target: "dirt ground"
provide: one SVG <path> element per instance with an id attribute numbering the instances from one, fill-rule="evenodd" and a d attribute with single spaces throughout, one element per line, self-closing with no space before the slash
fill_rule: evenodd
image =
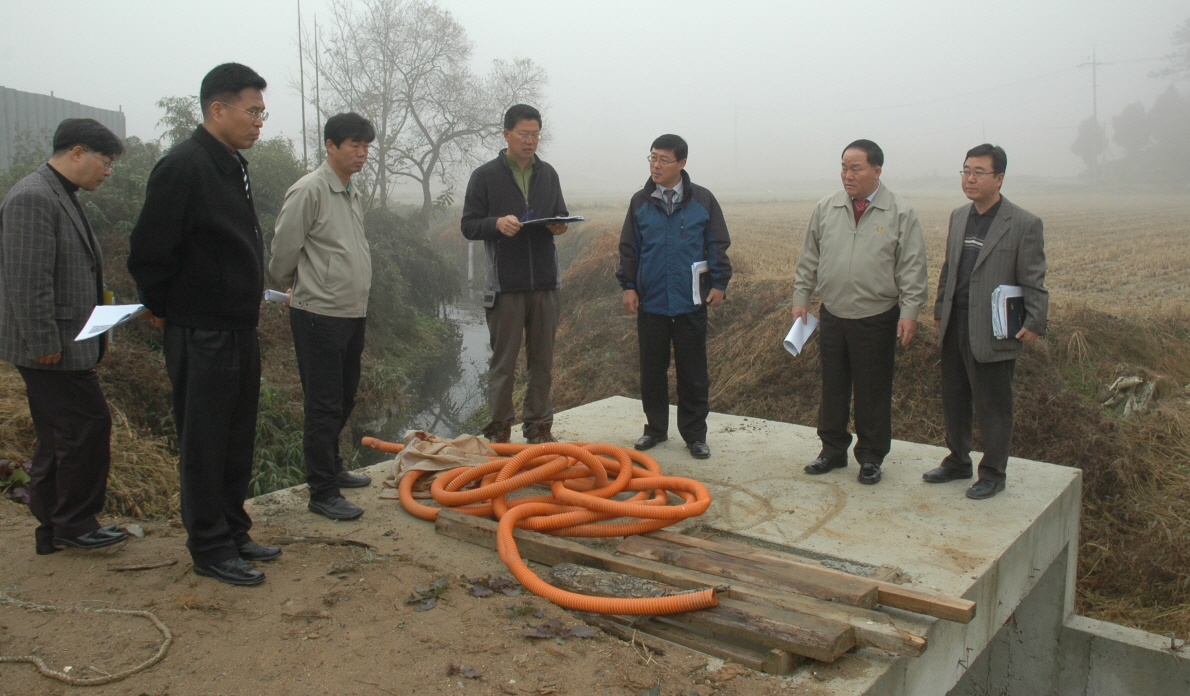
<path id="1" fill-rule="evenodd" d="M 251 504 L 254 539 L 266 543 L 275 536 L 346 537 L 375 545 L 374 553 L 357 547 L 301 544 L 287 546 L 280 560 L 255 564 L 268 574 L 264 584 L 237 588 L 193 574 L 179 522 L 141 523 L 147 536 L 92 553 L 68 549 L 46 557 L 34 555 L 34 520 L 22 505 L 0 501 L 0 588 L 13 598 L 44 605 L 152 611 L 172 631 L 175 641 L 162 662 L 121 682 L 77 688 L 42 676 L 30 664 L 0 664 L 0 695 L 75 694 L 138 696 L 242 695 L 527 694 L 734 696 L 829 693 L 831 668 L 815 665 L 811 679 L 781 679 L 763 675 L 649 637 L 667 651 L 660 657 L 601 633 L 589 638 L 530 639 L 521 634 L 554 619 L 564 628 L 583 624 L 565 611 L 534 595 L 474 597 L 467 591 L 467 577 L 512 577 L 493 551 L 434 534 L 433 525 L 407 515 L 395 500 L 379 499 L 385 464 L 372 467 L 373 487 L 344 493 L 367 511 L 360 520 L 334 523 L 306 511 L 304 487 L 267 495 Z M 51 668 L 89 679 L 131 668 L 155 654 L 163 637 L 148 620 L 132 616 L 73 611 L 36 612 L 0 603 L 0 656 L 38 654 Z M 449 586 L 435 608 L 417 612 L 404 600 L 443 577 Z M 176 559 L 175 565 L 140 571 L 113 572 L 108 564 L 148 563 Z"/>

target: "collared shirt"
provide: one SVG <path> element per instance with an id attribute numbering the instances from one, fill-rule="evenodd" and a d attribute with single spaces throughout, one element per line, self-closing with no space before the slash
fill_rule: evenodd
<path id="1" fill-rule="evenodd" d="M 522 170 L 516 160 L 507 154 L 507 149 L 504 152 L 505 159 L 512 173 L 513 177 L 521 191 L 526 201 L 528 201 L 529 193 L 529 188 L 536 160 L 535 156 L 531 157 L 525 168 Z"/>
<path id="2" fill-rule="evenodd" d="M 659 184 L 658 183 L 651 197 L 657 198 L 665 202 L 665 197 L 664 192 L 668 190 L 674 191 L 672 203 L 675 207 L 683 198 L 683 191 L 684 187 L 681 178 L 672 189 L 668 189 Z"/>
<path id="3" fill-rule="evenodd" d="M 984 241 L 1001 206 L 1002 198 L 981 215 L 972 204 L 966 225 L 963 248 L 957 273 L 955 291 L 953 303 L 955 307 L 962 309 L 968 309 L 969 301 L 970 279 L 976 262 L 983 248 Z"/>
<path id="4" fill-rule="evenodd" d="M 870 204 L 877 194 L 880 189 L 879 183 L 877 188 L 869 195 L 861 200 L 867 200 L 869 204 Z M 854 205 L 854 201 L 860 200 L 862 199 L 856 199 L 852 198 Z"/>
<path id="5" fill-rule="evenodd" d="M 928 297 L 926 251 L 922 227 L 915 211 L 907 202 L 887 189 L 880 187 L 872 195 L 871 204 L 857 224 L 854 215 L 854 205 L 849 195 L 841 191 L 820 201 L 813 212 L 803 243 L 796 270 L 793 306 L 807 306 L 815 289 L 830 313 L 845 319 L 859 319 L 877 315 L 899 305 L 901 319 L 916 320 Z"/>
<path id="6" fill-rule="evenodd" d="M 281 288 L 292 288 L 291 307 L 327 316 L 357 318 L 366 316 L 372 276 L 370 247 L 364 233 L 362 199 L 358 192 L 345 186 L 327 160 L 315 170 L 300 179 L 288 190 L 276 223 L 269 272 L 280 284 Z"/>

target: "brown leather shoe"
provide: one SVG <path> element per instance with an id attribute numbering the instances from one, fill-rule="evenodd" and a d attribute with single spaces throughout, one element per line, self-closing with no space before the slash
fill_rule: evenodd
<path id="1" fill-rule="evenodd" d="M 555 443 L 560 442 L 551 434 L 551 426 L 538 426 L 536 437 L 527 438 L 527 442 L 532 445 L 550 443 Z"/>

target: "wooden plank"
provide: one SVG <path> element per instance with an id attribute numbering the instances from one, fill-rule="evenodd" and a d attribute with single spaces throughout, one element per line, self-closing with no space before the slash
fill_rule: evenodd
<path id="1" fill-rule="evenodd" d="M 736 641 L 741 640 L 829 662 L 836 659 L 855 644 L 855 631 L 850 625 L 799 612 L 775 608 L 766 608 L 732 599 L 721 599 L 719 606 L 692 612 L 668 615 L 667 619 L 707 630 L 717 637 Z M 674 587 L 622 574 L 565 563 L 554 567 L 550 574 L 560 588 L 577 592 L 604 596 L 655 597 L 674 594 Z"/>
<path id="2" fill-rule="evenodd" d="M 726 591 L 726 597 L 773 607 L 788 609 L 847 623 L 854 628 L 857 644 L 875 647 L 895 654 L 920 656 L 928 646 L 925 637 L 897 628 L 886 613 L 812 598 L 743 582 L 734 582 Z M 551 566 L 567 562 L 623 573 L 668 584 L 684 589 L 695 589 L 715 586 L 722 583 L 722 578 L 653 561 L 613 554 L 562 538 L 517 529 L 514 533 L 521 555 L 534 562 Z M 447 510 L 443 510 L 438 517 L 435 530 L 440 534 L 491 549 L 496 549 L 495 533 L 497 522 Z"/>
<path id="3" fill-rule="evenodd" d="M 723 577 L 818 598 L 871 609 L 877 605 L 878 591 L 875 583 L 853 576 L 838 574 L 828 569 L 787 563 L 782 565 L 725 554 L 700 548 L 687 547 L 642 536 L 629 536 L 616 548 L 619 553 L 644 558 Z"/>
<path id="4" fill-rule="evenodd" d="M 704 635 L 685 627 L 656 620 L 651 620 L 633 626 L 637 631 L 716 657 L 739 664 L 753 670 L 779 676 L 788 676 L 807 659 L 779 649 L 766 649 L 762 646 L 748 646 L 721 640 L 713 636 Z"/>
<path id="5" fill-rule="evenodd" d="M 859 577 L 789 554 L 760 549 L 735 541 L 717 538 L 694 537 L 661 530 L 645 536 L 662 542 L 714 552 L 744 560 L 765 561 L 779 565 L 786 572 L 803 572 L 812 573 L 821 578 L 852 579 Z M 961 623 L 969 623 L 975 616 L 976 603 L 964 599 L 923 591 L 881 580 L 870 579 L 877 589 L 877 603 Z M 881 576 L 896 575 L 896 569 L 881 567 Z"/>

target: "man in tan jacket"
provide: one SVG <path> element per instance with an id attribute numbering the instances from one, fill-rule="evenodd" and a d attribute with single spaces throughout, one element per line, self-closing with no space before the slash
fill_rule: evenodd
<path id="1" fill-rule="evenodd" d="M 291 288 L 290 319 L 299 370 L 305 396 L 303 447 L 310 495 L 309 510 L 332 519 L 356 519 L 365 512 L 342 496 L 340 487 L 365 487 L 372 482 L 368 476 L 350 474 L 344 469 L 338 447 L 339 436 L 352 411 L 360 377 L 367 308 L 372 275 L 370 248 L 364 234 L 362 198 L 351 184 L 351 176 L 363 169 L 375 131 L 370 121 L 352 112 L 330 117 L 324 129 L 327 158 L 320 167 L 295 183 L 288 191 L 276 222 L 269 272 L 283 287 Z"/>

